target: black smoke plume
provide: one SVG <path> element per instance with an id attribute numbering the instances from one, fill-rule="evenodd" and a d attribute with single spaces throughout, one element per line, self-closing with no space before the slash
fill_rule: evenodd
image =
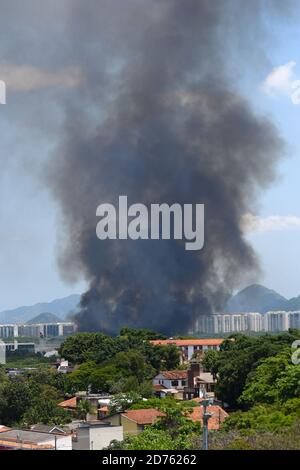
<path id="1" fill-rule="evenodd" d="M 104 0 L 92 2 L 74 2 L 68 31 L 76 40 L 75 55 L 88 77 L 77 98 L 65 102 L 66 121 L 61 145 L 51 163 L 48 180 L 61 206 L 64 226 L 60 265 L 66 277 L 82 275 L 90 281 L 90 288 L 82 297 L 81 308 L 76 318 L 80 331 L 98 330 L 115 333 L 123 326 L 146 327 L 170 334 L 188 331 L 197 315 L 222 309 L 229 293 L 259 269 L 255 254 L 244 237 L 241 222 L 243 214 L 255 210 L 259 193 L 274 179 L 274 167 L 282 151 L 282 143 L 272 123 L 254 112 L 247 101 L 237 91 L 233 79 L 236 57 L 242 67 L 247 58 L 259 61 L 253 51 L 253 36 L 260 42 L 263 16 L 262 6 L 271 3 L 258 1 L 249 2 L 226 0 Z M 108 202 L 117 205 L 119 195 L 128 195 L 128 203 L 205 203 L 205 248 L 197 252 L 185 251 L 183 243 L 178 241 L 122 240 L 99 241 L 96 236 L 96 208 L 101 203 Z"/>

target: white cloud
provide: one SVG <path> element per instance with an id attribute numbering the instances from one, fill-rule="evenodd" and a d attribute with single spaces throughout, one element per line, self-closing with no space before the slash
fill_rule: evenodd
<path id="1" fill-rule="evenodd" d="M 50 70 L 28 65 L 0 64 L 0 77 L 6 84 L 8 90 L 15 92 L 27 92 L 46 88 L 60 86 L 58 87 L 73 88 L 79 86 L 83 80 L 83 75 L 81 70 L 77 67 L 72 66 L 62 67 L 55 70 Z"/>
<path id="2" fill-rule="evenodd" d="M 248 213 L 243 216 L 242 222 L 242 226 L 245 232 L 268 232 L 272 231 L 295 230 L 300 230 L 300 217 L 294 215 L 280 216 L 276 215 L 265 217 L 265 218 Z"/>
<path id="3" fill-rule="evenodd" d="M 274 96 L 278 94 L 284 94 L 291 95 L 293 90 L 293 86 L 295 79 L 294 69 L 296 65 L 296 61 L 289 61 L 289 62 L 273 69 L 263 82 L 261 86 L 261 90 L 267 94 Z"/>

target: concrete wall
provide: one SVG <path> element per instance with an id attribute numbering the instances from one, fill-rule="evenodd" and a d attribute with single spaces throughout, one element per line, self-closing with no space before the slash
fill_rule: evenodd
<path id="1" fill-rule="evenodd" d="M 121 423 L 123 427 L 124 435 L 124 436 L 128 435 L 130 436 L 139 434 L 142 430 L 137 424 L 137 423 L 131 420 L 124 416 L 121 416 Z"/>
<path id="2" fill-rule="evenodd" d="M 90 449 L 89 429 L 87 425 L 86 427 L 78 427 L 76 430 L 77 435 L 77 439 L 73 441 L 73 450 L 90 450 Z"/>
<path id="3" fill-rule="evenodd" d="M 72 450 L 72 439 L 71 435 L 62 436 L 62 435 L 54 435 L 48 438 L 50 439 L 46 441 L 44 440 L 38 443 L 41 445 L 49 444 L 56 448 L 56 450 Z"/>
<path id="4" fill-rule="evenodd" d="M 72 438 L 69 434 L 68 436 L 56 436 L 56 450 L 72 450 Z M 54 445 L 55 443 L 55 438 L 54 440 Z"/>
<path id="5" fill-rule="evenodd" d="M 101 450 L 109 445 L 111 441 L 115 440 L 119 441 L 123 441 L 123 426 L 109 426 L 105 427 L 90 427 L 90 450 Z"/>
<path id="6" fill-rule="evenodd" d="M 118 426 L 122 424 L 121 421 L 121 414 L 119 413 L 117 413 L 115 414 L 104 419 L 104 420 L 108 422 L 112 425 L 114 426 Z"/>
<path id="7" fill-rule="evenodd" d="M 102 424 L 98 425 L 92 425 L 84 424 L 76 429 L 78 439 L 73 442 L 73 450 L 101 450 L 109 445 L 112 440 L 123 441 L 123 426 L 111 426 Z"/>

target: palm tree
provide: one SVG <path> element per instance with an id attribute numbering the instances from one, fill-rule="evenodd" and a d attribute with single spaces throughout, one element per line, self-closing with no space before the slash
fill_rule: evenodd
<path id="1" fill-rule="evenodd" d="M 76 408 L 76 414 L 78 418 L 82 420 L 87 421 L 87 415 L 92 412 L 92 406 L 89 400 L 87 399 L 81 399 L 78 404 Z"/>

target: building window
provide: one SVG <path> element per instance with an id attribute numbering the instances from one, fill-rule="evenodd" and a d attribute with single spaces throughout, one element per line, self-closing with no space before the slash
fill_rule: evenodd
<path id="1" fill-rule="evenodd" d="M 173 380 L 172 382 L 171 380 L 171 385 L 174 386 L 178 386 L 178 380 Z"/>
<path id="2" fill-rule="evenodd" d="M 186 385 L 186 381 L 184 380 L 182 380 L 182 386 L 185 386 Z"/>

